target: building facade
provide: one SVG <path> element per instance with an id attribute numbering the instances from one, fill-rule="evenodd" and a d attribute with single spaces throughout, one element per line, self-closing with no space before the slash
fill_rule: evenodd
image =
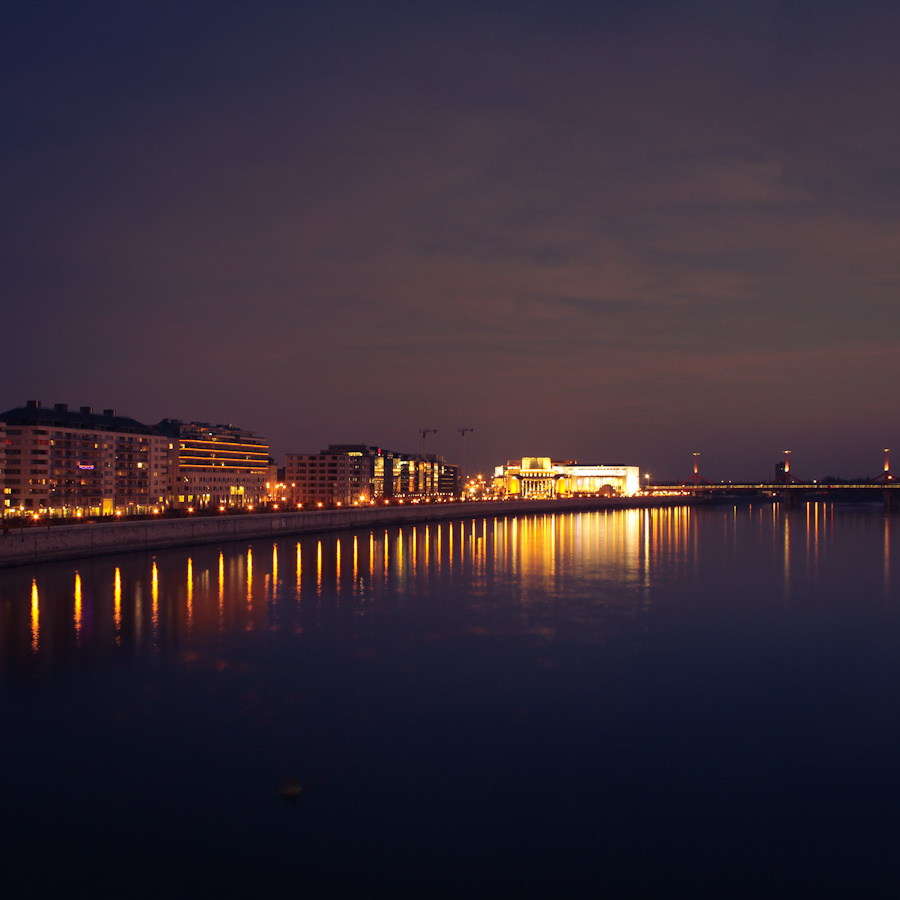
<path id="1" fill-rule="evenodd" d="M 427 498 L 452 498 L 457 492 L 458 468 L 433 455 L 423 457 L 363 444 L 333 444 L 318 454 L 287 454 L 284 479 L 293 504 L 351 505 L 391 499 L 412 500 Z"/>
<path id="2" fill-rule="evenodd" d="M 46 408 L 37 399 L 0 415 L 4 426 L 3 443 L 5 460 L 2 483 L 4 511 L 33 515 L 72 516 L 144 513 L 159 507 L 165 496 L 168 471 L 165 440 L 149 427 L 133 419 L 116 415 L 116 410 L 108 409 L 97 415 L 90 406 L 74 411 L 62 402 Z"/>
<path id="3" fill-rule="evenodd" d="M 359 495 L 352 494 L 354 482 L 352 476 L 354 469 L 351 463 L 351 457 L 346 453 L 329 451 L 312 454 L 287 454 L 285 468 L 285 483 L 291 505 L 299 506 L 323 506 L 350 505 L 355 499 L 358 503 Z"/>
<path id="4" fill-rule="evenodd" d="M 167 501 L 172 507 L 193 509 L 249 507 L 265 502 L 267 495 L 267 481 L 269 465 L 269 445 L 262 437 L 231 425 L 215 425 L 164 418 L 154 429 L 165 437 L 168 462 Z"/>
<path id="5" fill-rule="evenodd" d="M 525 457 L 495 468 L 493 482 L 493 490 L 496 495 L 510 498 L 535 499 L 580 496 L 631 496 L 640 492 L 640 467 L 629 466 L 579 465 L 573 460 L 555 460 L 545 457 Z"/>
<path id="6" fill-rule="evenodd" d="M 442 457 L 431 454 L 419 455 L 387 450 L 371 445 L 331 444 L 328 452 L 343 452 L 350 456 L 356 469 L 352 490 L 356 496 L 378 499 L 384 498 L 411 499 L 444 497 L 449 499 L 458 493 L 459 468 L 446 463 Z"/>

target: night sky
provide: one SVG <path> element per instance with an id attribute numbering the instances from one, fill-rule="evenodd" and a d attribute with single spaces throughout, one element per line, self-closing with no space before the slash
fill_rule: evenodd
<path id="1" fill-rule="evenodd" d="M 414 451 L 420 427 L 438 428 L 427 448 L 459 460 L 459 425 L 476 429 L 466 440 L 470 472 L 528 454 L 639 465 L 657 479 L 688 476 L 696 450 L 710 479 L 766 477 L 788 447 L 798 477 L 877 475 L 885 446 L 900 449 L 900 40 L 900 15 L 888 3 L 716 2 L 196 3 L 6 3 L 0 16 L 2 191 L 0 405 L 5 410 L 31 399 L 108 408 L 152 424 L 164 416 L 234 424 L 266 435 L 277 458 L 351 440 Z"/>

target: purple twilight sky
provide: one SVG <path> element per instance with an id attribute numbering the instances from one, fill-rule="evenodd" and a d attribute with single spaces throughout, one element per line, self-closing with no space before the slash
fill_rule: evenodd
<path id="1" fill-rule="evenodd" d="M 799 477 L 877 475 L 885 446 L 900 446 L 900 39 L 900 13 L 884 3 L 730 2 L 524 3 L 8 3 L 0 17 L 3 78 L 0 408 L 32 399 L 111 408 L 150 424 L 165 416 L 236 424 L 266 435 L 277 458 L 347 440 L 415 450 L 420 427 L 438 428 L 427 446 L 458 462 L 460 425 L 476 429 L 467 439 L 469 470 L 478 471 L 523 454 L 640 465 L 658 479 L 687 476 L 697 449 L 703 474 L 716 479 L 767 477 L 787 447 Z"/>

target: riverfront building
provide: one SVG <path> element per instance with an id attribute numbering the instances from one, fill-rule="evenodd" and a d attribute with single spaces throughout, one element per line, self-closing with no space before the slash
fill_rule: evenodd
<path id="1" fill-rule="evenodd" d="M 116 415 L 116 410 L 108 409 L 97 415 L 90 406 L 71 411 L 62 402 L 46 408 L 37 399 L 1 414 L 5 462 L 2 469 L 3 512 L 57 515 L 91 515 L 146 512 L 163 501 L 167 479 L 166 440 L 147 426 L 133 419 Z"/>
<path id="2" fill-rule="evenodd" d="M 169 507 L 244 506 L 265 500 L 269 446 L 262 438 L 235 427 L 166 419 L 154 428 L 105 408 L 101 414 L 86 406 L 71 411 L 63 402 L 46 408 L 36 399 L 0 415 L 0 512 L 5 515 L 87 516 L 148 513 Z"/>
<path id="3" fill-rule="evenodd" d="M 316 454 L 287 454 L 285 469 L 285 485 L 291 504 L 306 506 L 317 505 L 345 505 L 351 502 L 351 464 L 347 454 L 323 451 Z"/>
<path id="4" fill-rule="evenodd" d="M 433 455 L 419 456 L 362 444 L 334 444 L 317 454 L 287 454 L 284 479 L 293 504 L 360 504 L 382 499 L 452 498 L 457 492 L 458 468 Z"/>
<path id="5" fill-rule="evenodd" d="M 632 496 L 640 492 L 640 468 L 633 466 L 579 465 L 573 460 L 555 460 L 545 457 L 525 457 L 495 468 L 492 488 L 497 496 L 541 499 L 562 497 L 606 495 Z"/>
<path id="6" fill-rule="evenodd" d="M 387 450 L 376 446 L 359 444 L 331 444 L 328 452 L 344 452 L 350 456 L 355 469 L 353 486 L 358 492 L 355 496 L 367 496 L 373 499 L 384 498 L 412 499 L 431 498 L 449 498 L 458 494 L 459 470 L 457 466 L 446 463 L 442 457 L 433 454 L 419 455 Z"/>
<path id="7" fill-rule="evenodd" d="M 252 432 L 242 430 L 233 425 L 215 425 L 164 418 L 156 427 L 156 431 L 165 436 L 169 463 L 167 500 L 176 508 L 203 508 L 252 506 L 264 502 L 267 495 L 267 481 L 269 466 L 268 443 Z"/>

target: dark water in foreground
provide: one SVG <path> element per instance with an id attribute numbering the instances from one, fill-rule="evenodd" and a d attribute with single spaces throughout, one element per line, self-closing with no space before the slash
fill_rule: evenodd
<path id="1" fill-rule="evenodd" d="M 769 506 L 585 513 L 502 520 L 489 519 L 105 558 L 0 572 L 0 708 L 2 712 L 2 887 L 7 896 L 505 896 L 667 896 L 675 892 L 713 896 L 873 895 L 900 886 L 900 519 L 877 508 L 819 505 L 788 512 Z"/>

